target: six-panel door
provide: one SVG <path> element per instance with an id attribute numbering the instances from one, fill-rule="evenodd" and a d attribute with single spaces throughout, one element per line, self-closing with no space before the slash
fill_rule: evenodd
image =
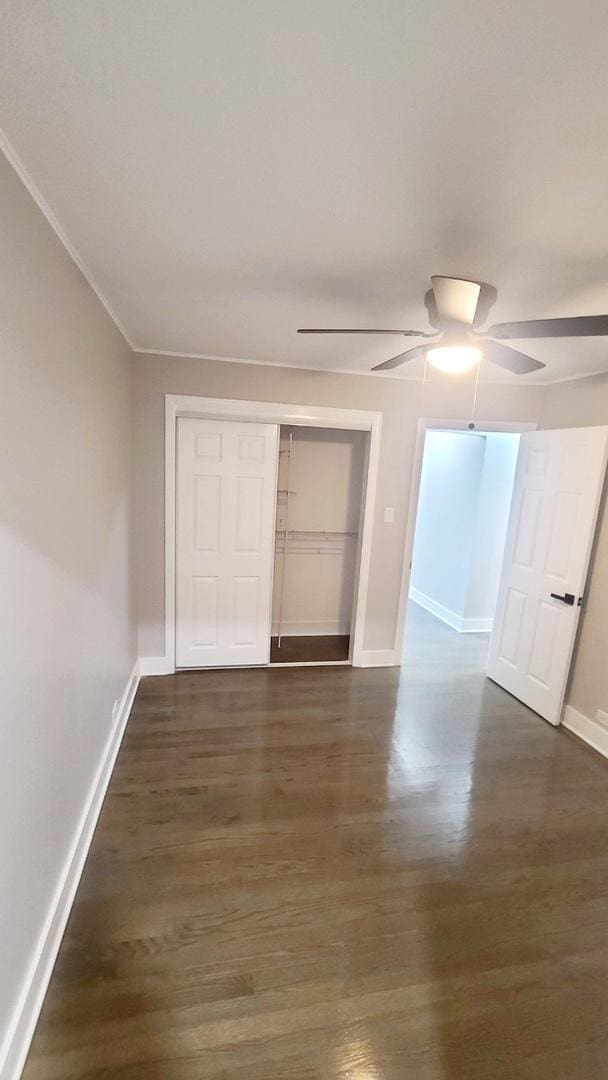
<path id="1" fill-rule="evenodd" d="M 565 688 L 585 584 L 606 465 L 608 427 L 588 427 L 526 433 L 521 439 L 502 574 L 489 652 L 488 675 L 550 722 L 560 723 Z"/>
<path id="2" fill-rule="evenodd" d="M 278 442 L 278 425 L 182 418 L 177 420 L 177 515 L 176 666 L 181 667 L 228 666 L 265 663 L 269 662 L 271 601 Z"/>

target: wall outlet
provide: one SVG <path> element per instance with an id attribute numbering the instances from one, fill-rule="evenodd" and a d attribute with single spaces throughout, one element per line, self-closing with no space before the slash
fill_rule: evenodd
<path id="1" fill-rule="evenodd" d="M 596 722 L 604 728 L 608 730 L 608 712 L 598 709 L 596 716 Z"/>
<path id="2" fill-rule="evenodd" d="M 113 703 L 112 712 L 112 725 L 115 726 L 118 720 L 119 708 L 119 702 L 117 698 Z"/>

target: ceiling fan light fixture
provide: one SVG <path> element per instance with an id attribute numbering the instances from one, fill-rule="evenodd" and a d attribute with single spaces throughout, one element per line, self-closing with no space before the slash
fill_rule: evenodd
<path id="1" fill-rule="evenodd" d="M 462 374 L 472 369 L 480 361 L 482 353 L 480 348 L 470 345 L 445 345 L 428 348 L 426 355 L 429 363 L 438 370 L 450 374 Z"/>

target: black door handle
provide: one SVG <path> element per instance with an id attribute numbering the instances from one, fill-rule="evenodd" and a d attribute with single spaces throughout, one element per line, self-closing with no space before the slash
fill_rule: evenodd
<path id="1" fill-rule="evenodd" d="M 551 597 L 561 601 L 566 604 L 572 606 L 575 602 L 575 598 L 574 594 L 568 593 L 562 595 L 551 593 Z"/>

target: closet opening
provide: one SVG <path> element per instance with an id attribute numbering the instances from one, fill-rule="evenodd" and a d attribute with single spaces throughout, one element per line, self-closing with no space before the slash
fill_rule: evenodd
<path id="1" fill-rule="evenodd" d="M 367 435 L 364 431 L 280 425 L 270 664 L 349 663 L 351 631 L 360 544 L 362 497 L 366 459 Z"/>

